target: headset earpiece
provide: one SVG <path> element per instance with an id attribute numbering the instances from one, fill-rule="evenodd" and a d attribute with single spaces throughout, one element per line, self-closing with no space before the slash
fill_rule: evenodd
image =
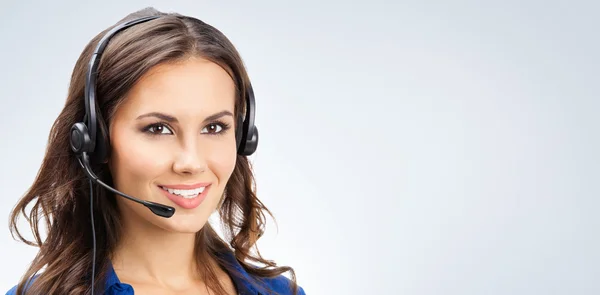
<path id="1" fill-rule="evenodd" d="M 78 155 L 82 155 L 84 152 L 88 154 L 92 163 L 106 163 L 108 160 L 108 155 L 110 151 L 110 145 L 108 135 L 108 131 L 104 122 L 100 114 L 97 115 L 99 119 L 96 123 L 98 127 L 97 134 L 95 141 L 95 147 L 93 146 L 93 142 L 88 129 L 85 123 L 87 118 L 87 114 L 82 122 L 75 123 L 71 128 L 70 141 L 71 150 Z"/>
<path id="2" fill-rule="evenodd" d="M 91 140 L 86 126 L 83 122 L 78 122 L 73 125 L 70 132 L 70 144 L 72 151 L 78 155 L 80 155 L 86 152 L 91 152 Z"/>
<path id="3" fill-rule="evenodd" d="M 256 126 L 252 126 L 248 132 L 246 136 L 246 140 L 244 141 L 244 145 L 242 150 L 240 154 L 248 156 L 249 155 L 251 155 L 256 151 L 258 143 L 258 130 Z"/>
<path id="4" fill-rule="evenodd" d="M 258 143 L 258 130 L 254 124 L 255 110 L 255 101 L 253 89 L 251 84 L 248 83 L 245 97 L 246 101 L 246 110 L 245 117 L 243 121 L 238 123 L 241 128 L 241 133 L 238 146 L 238 154 L 246 156 L 252 155 L 256 151 Z"/>
<path id="5" fill-rule="evenodd" d="M 236 134 L 237 154 L 246 156 L 251 155 L 256 151 L 258 142 L 258 131 L 256 127 L 252 126 L 248 131 L 244 132 L 245 128 L 247 128 L 246 124 L 240 117 L 238 120 L 237 126 L 240 126 L 236 130 Z"/>

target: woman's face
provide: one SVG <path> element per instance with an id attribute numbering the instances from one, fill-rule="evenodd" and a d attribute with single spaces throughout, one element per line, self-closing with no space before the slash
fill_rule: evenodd
<path id="1" fill-rule="evenodd" d="M 200 230 L 218 205 L 228 180 L 234 169 L 236 158 L 234 119 L 235 85 L 228 73 L 215 63 L 199 58 L 195 58 L 176 63 L 158 65 L 139 80 L 116 111 L 111 123 L 110 132 L 112 153 L 109 163 L 115 187 L 119 190 L 134 197 L 175 207 L 176 213 L 170 218 L 157 217 L 146 207 L 117 196 L 124 221 L 129 224 L 150 224 L 170 231 L 192 233 Z"/>

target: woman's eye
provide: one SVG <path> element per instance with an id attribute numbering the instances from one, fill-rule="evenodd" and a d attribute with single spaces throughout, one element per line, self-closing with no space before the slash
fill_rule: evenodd
<path id="1" fill-rule="evenodd" d="M 149 126 L 147 129 L 147 131 L 153 134 L 171 134 L 171 132 L 165 125 L 161 124 L 156 124 Z"/>
<path id="2" fill-rule="evenodd" d="M 219 133 L 224 128 L 219 124 L 213 123 L 211 124 L 210 124 L 202 130 L 202 133 Z"/>

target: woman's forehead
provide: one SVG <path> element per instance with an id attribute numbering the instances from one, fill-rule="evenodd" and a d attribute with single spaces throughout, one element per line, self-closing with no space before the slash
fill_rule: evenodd
<path id="1" fill-rule="evenodd" d="M 124 111 L 137 113 L 141 112 L 156 111 L 187 113 L 202 111 L 220 111 L 225 109 L 233 111 L 235 100 L 235 84 L 227 72 L 217 64 L 203 59 L 196 58 L 174 63 L 162 64 L 153 68 L 136 83 L 130 91 L 121 107 Z"/>

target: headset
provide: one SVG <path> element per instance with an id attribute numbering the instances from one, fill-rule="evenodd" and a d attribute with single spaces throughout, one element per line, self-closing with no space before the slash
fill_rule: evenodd
<path id="1" fill-rule="evenodd" d="M 86 75 L 84 95 L 85 109 L 85 115 L 82 121 L 74 124 L 70 131 L 70 143 L 71 149 L 75 154 L 80 165 L 89 179 L 90 189 L 90 210 L 93 241 L 92 282 L 91 290 L 93 295 L 94 287 L 96 244 L 93 209 L 93 191 L 92 182 L 96 183 L 118 195 L 147 207 L 155 214 L 168 219 L 175 214 L 175 208 L 166 205 L 143 200 L 130 196 L 111 187 L 99 179 L 91 169 L 91 163 L 107 163 L 110 147 L 110 143 L 106 125 L 97 109 L 96 83 L 99 64 L 103 53 L 110 40 L 118 33 L 130 27 L 156 19 L 162 16 L 148 16 L 131 20 L 117 25 L 105 34 L 100 40 L 89 62 Z M 250 156 L 256 151 L 258 143 L 258 128 L 254 125 L 255 117 L 255 101 L 254 94 L 251 84 L 249 83 L 244 94 L 246 102 L 245 117 L 240 116 L 237 118 L 235 134 L 236 139 L 237 155 Z"/>

